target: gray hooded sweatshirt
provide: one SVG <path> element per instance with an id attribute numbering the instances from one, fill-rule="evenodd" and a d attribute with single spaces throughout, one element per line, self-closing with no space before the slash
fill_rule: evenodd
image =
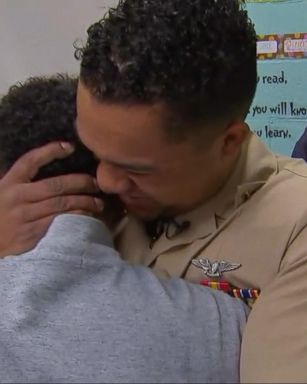
<path id="1" fill-rule="evenodd" d="M 18 382 L 27 383 L 172 383 L 214 383 L 239 382 L 239 370 L 240 341 L 248 310 L 242 302 L 223 293 L 177 279 L 160 280 L 150 270 L 141 266 L 132 266 L 123 261 L 113 248 L 111 236 L 102 222 L 85 216 L 66 214 L 55 219 L 48 232 L 35 249 L 20 256 L 10 256 L 0 261 L 0 383 Z"/>

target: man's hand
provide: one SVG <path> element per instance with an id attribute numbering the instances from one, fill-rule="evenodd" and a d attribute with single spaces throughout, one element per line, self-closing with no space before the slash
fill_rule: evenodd
<path id="1" fill-rule="evenodd" d="M 70 175 L 51 178 L 35 182 L 31 182 L 41 167 L 56 159 L 65 158 L 73 152 L 73 147 L 67 143 L 53 143 L 31 151 L 20 158 L 0 181 L 0 258 L 12 254 L 18 254 L 33 248 L 46 232 L 54 217 L 61 212 L 81 211 L 96 215 L 104 208 L 101 200 L 87 195 L 99 191 L 95 179 L 87 175 Z"/>

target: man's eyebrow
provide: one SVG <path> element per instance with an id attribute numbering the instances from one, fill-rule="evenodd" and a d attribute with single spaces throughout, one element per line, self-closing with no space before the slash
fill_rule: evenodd
<path id="1" fill-rule="evenodd" d="M 143 164 L 133 163 L 127 163 L 114 161 L 106 159 L 100 159 L 102 160 L 109 164 L 119 168 L 134 172 L 147 173 L 149 173 L 155 171 L 156 169 L 157 168 L 152 165 Z"/>
<path id="2" fill-rule="evenodd" d="M 119 162 L 104 158 L 102 158 L 95 153 L 95 152 L 91 151 L 97 160 L 106 162 L 106 163 L 119 168 L 134 172 L 144 173 L 148 173 L 152 172 L 156 170 L 156 167 L 148 164 L 132 163 Z M 77 136 L 80 141 L 81 141 L 78 131 L 77 126 L 77 121 L 75 121 L 74 125 L 74 129 Z"/>

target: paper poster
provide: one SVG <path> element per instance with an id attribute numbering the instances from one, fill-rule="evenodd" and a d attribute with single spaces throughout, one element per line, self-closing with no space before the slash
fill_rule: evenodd
<path id="1" fill-rule="evenodd" d="M 274 61 L 264 60 L 258 60 L 258 86 L 255 99 L 250 109 L 247 120 L 251 128 L 261 139 L 265 141 L 272 150 L 278 153 L 291 156 L 294 146 L 307 127 L 307 76 L 301 75 L 306 73 L 306 60 L 278 60 Z"/>

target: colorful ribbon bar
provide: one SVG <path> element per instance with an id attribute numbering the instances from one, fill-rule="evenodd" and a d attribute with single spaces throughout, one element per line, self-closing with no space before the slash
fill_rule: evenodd
<path id="1" fill-rule="evenodd" d="M 221 290 L 229 294 L 234 297 L 238 298 L 247 299 L 254 299 L 258 298 L 260 294 L 260 290 L 258 289 L 249 289 L 251 288 L 243 289 L 235 288 L 231 286 L 228 282 L 222 281 L 219 282 L 206 280 L 201 280 L 200 284 L 214 289 Z"/>

